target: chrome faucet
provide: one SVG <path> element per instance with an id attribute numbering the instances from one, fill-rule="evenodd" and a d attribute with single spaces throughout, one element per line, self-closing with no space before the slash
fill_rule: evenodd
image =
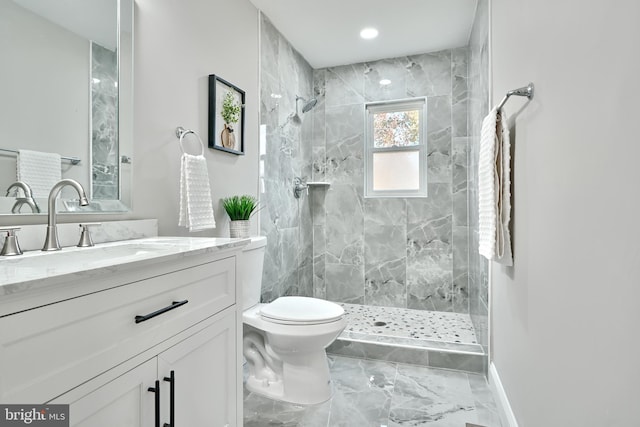
<path id="1" fill-rule="evenodd" d="M 26 204 L 31 208 L 32 213 L 40 213 L 40 209 L 37 204 L 33 196 L 32 191 L 30 187 L 26 182 L 20 181 L 16 181 L 10 185 L 7 189 L 6 194 L 7 198 L 9 196 L 12 188 L 16 188 L 16 197 L 16 201 L 12 208 L 12 213 L 20 213 L 22 206 Z M 22 189 L 25 197 L 19 197 L 18 191 L 17 189 Z"/>
<path id="2" fill-rule="evenodd" d="M 56 199 L 63 187 L 70 186 L 74 188 L 80 197 L 79 203 L 81 207 L 89 204 L 86 194 L 80 183 L 72 179 L 63 179 L 54 185 L 51 190 L 48 199 L 48 223 L 45 241 L 42 251 L 53 251 L 61 249 L 57 233 Z"/>

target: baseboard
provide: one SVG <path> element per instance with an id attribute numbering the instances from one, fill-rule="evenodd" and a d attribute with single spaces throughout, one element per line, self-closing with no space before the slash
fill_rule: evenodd
<path id="1" fill-rule="evenodd" d="M 518 427 L 518 423 L 511 407 L 505 391 L 502 384 L 495 366 L 492 361 L 489 367 L 488 381 L 494 398 L 496 402 L 500 417 L 503 427 Z"/>

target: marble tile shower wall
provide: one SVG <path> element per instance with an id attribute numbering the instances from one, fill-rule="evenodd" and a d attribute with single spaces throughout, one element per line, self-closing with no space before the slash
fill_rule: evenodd
<path id="1" fill-rule="evenodd" d="M 261 234 L 267 236 L 268 241 L 265 256 L 261 301 L 268 302 L 282 295 L 312 296 L 313 292 L 313 232 L 309 198 L 303 197 L 296 199 L 293 195 L 293 178 L 298 177 L 311 177 L 311 136 L 312 122 L 309 114 L 300 113 L 296 116 L 296 95 L 308 97 L 312 94 L 313 69 L 278 31 L 265 16 L 261 14 L 261 97 L 261 122 L 266 136 L 260 157 L 260 197 L 263 208 L 260 214 Z"/>
<path id="2" fill-rule="evenodd" d="M 312 190 L 314 270 L 314 296 L 340 302 L 454 312 L 469 313 L 468 284 L 467 159 L 468 148 L 467 125 L 467 47 L 432 53 L 322 69 L 314 71 L 314 91 L 320 102 L 313 112 L 313 180 L 327 180 L 331 185 L 330 190 Z M 369 102 L 427 96 L 428 198 L 401 198 L 367 199 L 363 198 L 364 174 L 364 137 L 365 103 Z M 391 79 L 392 85 L 382 86 L 378 82 L 383 78 Z"/>
<path id="3" fill-rule="evenodd" d="M 478 209 L 477 178 L 479 149 L 482 120 L 489 110 L 488 99 L 489 84 L 488 79 L 488 0 L 479 0 L 469 45 L 469 66 L 468 70 L 469 102 L 469 116 L 468 124 L 470 143 L 469 170 L 468 180 L 469 190 L 469 241 L 470 245 L 469 264 L 470 313 L 476 332 L 478 342 L 488 351 L 488 261 L 478 254 Z"/>
<path id="4" fill-rule="evenodd" d="M 91 121 L 92 143 L 92 199 L 109 200 L 117 200 L 119 196 L 119 161 L 117 128 L 118 124 L 118 92 L 117 88 L 118 70 L 116 52 L 91 42 L 91 70 L 93 81 L 91 87 Z"/>

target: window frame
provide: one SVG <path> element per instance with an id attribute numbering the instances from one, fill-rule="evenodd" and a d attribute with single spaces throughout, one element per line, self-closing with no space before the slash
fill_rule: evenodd
<path id="1" fill-rule="evenodd" d="M 365 198 L 412 198 L 427 197 L 427 97 L 417 97 L 405 99 L 365 103 L 365 151 L 364 180 Z M 408 152 L 418 151 L 419 159 L 419 188 L 415 190 L 373 190 L 373 158 L 375 153 L 384 152 Z M 391 112 L 412 111 L 419 110 L 419 144 L 411 146 L 374 147 L 374 137 L 373 120 L 374 114 L 384 112 Z"/>

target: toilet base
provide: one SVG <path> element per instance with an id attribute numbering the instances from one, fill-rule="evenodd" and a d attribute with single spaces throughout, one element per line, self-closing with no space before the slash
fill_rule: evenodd
<path id="1" fill-rule="evenodd" d="M 283 393 L 284 388 L 283 387 L 282 381 L 272 381 L 265 379 L 259 379 L 252 375 L 250 375 L 247 379 L 245 384 L 246 388 L 250 391 L 273 399 L 282 400 L 281 397 Z"/>
<path id="2" fill-rule="evenodd" d="M 331 384 L 328 363 L 325 350 L 309 353 L 289 353 L 282 359 L 282 377 L 277 380 L 257 379 L 252 371 L 253 367 L 249 364 L 250 373 L 246 383 L 247 390 L 267 397 L 296 404 L 317 404 L 327 401 L 331 396 Z"/>

